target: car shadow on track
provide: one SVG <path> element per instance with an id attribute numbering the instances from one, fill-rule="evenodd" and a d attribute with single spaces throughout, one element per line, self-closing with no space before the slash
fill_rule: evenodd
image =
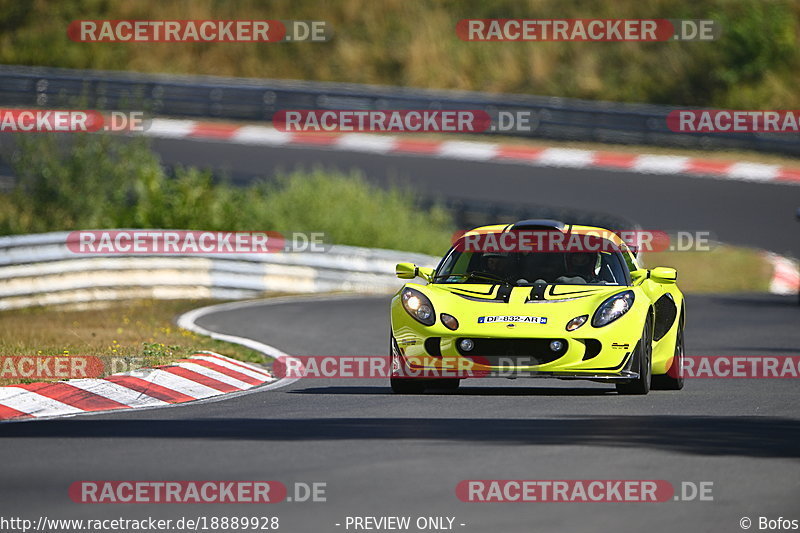
<path id="1" fill-rule="evenodd" d="M 696 455 L 800 458 L 800 421 L 785 418 L 718 416 L 608 416 L 544 418 L 503 418 L 499 412 L 497 418 L 352 418 L 226 418 L 162 419 L 142 413 L 135 418 L 124 417 L 106 418 L 92 417 L 48 420 L 0 425 L 0 438 L 58 438 L 179 439 L 281 442 L 360 440 L 413 441 L 443 441 L 464 444 L 482 444 L 540 446 L 568 445 L 617 447 L 622 454 L 625 448 L 649 449 Z"/>
<path id="2" fill-rule="evenodd" d="M 472 396 L 595 396 L 616 395 L 615 389 L 588 388 L 525 387 L 475 387 L 463 386 L 456 390 L 452 390 L 433 388 L 425 391 L 425 395 Z M 285 392 L 289 394 L 329 395 L 395 395 L 388 386 L 330 386 L 324 387 L 294 388 Z"/>

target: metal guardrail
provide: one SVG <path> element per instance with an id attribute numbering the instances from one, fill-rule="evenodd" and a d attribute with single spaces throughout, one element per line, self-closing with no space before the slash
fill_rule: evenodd
<path id="1" fill-rule="evenodd" d="M 322 83 L 279 80 L 142 74 L 136 73 L 0 65 L 0 105 L 17 106 L 67 107 L 77 105 L 101 109 L 142 110 L 157 115 L 216 118 L 255 121 L 269 121 L 277 111 L 296 109 L 481 109 L 494 116 L 500 111 L 531 111 L 532 123 L 530 131 L 503 132 L 503 134 L 550 139 L 685 147 L 707 149 L 742 149 L 800 155 L 800 135 L 748 133 L 704 134 L 674 133 L 667 128 L 666 115 L 676 107 L 639 104 L 628 104 L 550 97 L 472 92 L 427 90 L 338 83 Z"/>
<path id="2" fill-rule="evenodd" d="M 406 261 L 415 262 L 421 266 L 436 266 L 438 258 L 421 254 L 335 245 L 323 253 L 211 254 L 174 255 L 143 254 L 110 256 L 76 254 L 67 248 L 66 241 L 69 231 L 40 234 L 0 237 L 0 310 L 42 305 L 89 302 L 130 298 L 218 298 L 233 299 L 253 297 L 269 292 L 314 293 L 337 291 L 352 291 L 371 293 L 387 293 L 397 289 L 404 283 L 394 275 L 396 263 Z"/>

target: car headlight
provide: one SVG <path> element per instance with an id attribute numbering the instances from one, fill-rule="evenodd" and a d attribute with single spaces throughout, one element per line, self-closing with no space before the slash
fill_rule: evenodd
<path id="1" fill-rule="evenodd" d="M 401 298 L 402 304 L 405 310 L 415 319 L 424 325 L 429 326 L 433 325 L 436 319 L 432 303 L 426 296 L 419 291 L 410 288 L 406 288 L 402 290 Z"/>
<path id="2" fill-rule="evenodd" d="M 610 297 L 603 302 L 594 313 L 591 323 L 593 327 L 602 327 L 616 320 L 622 316 L 632 307 L 635 297 L 633 291 L 629 290 Z"/>

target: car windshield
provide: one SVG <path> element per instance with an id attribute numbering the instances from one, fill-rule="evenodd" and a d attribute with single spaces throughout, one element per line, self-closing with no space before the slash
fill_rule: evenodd
<path id="1" fill-rule="evenodd" d="M 630 281 L 624 259 L 618 251 L 581 252 L 466 252 L 453 248 L 444 259 L 437 270 L 434 283 L 500 283 L 521 286 L 527 286 L 537 283 L 576 285 L 628 285 Z"/>

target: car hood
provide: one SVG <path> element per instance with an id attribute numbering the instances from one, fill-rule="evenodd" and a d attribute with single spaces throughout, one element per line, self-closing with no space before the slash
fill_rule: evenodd
<path id="1" fill-rule="evenodd" d="M 440 292 L 452 295 L 464 300 L 475 302 L 517 304 L 529 304 L 550 302 L 557 303 L 573 302 L 577 300 L 583 300 L 577 305 L 586 305 L 595 299 L 603 300 L 607 297 L 628 288 L 623 286 L 589 285 L 548 285 L 537 291 L 536 287 L 527 286 L 523 287 L 505 287 L 501 285 L 477 284 L 433 284 L 425 287 L 434 293 Z"/>

